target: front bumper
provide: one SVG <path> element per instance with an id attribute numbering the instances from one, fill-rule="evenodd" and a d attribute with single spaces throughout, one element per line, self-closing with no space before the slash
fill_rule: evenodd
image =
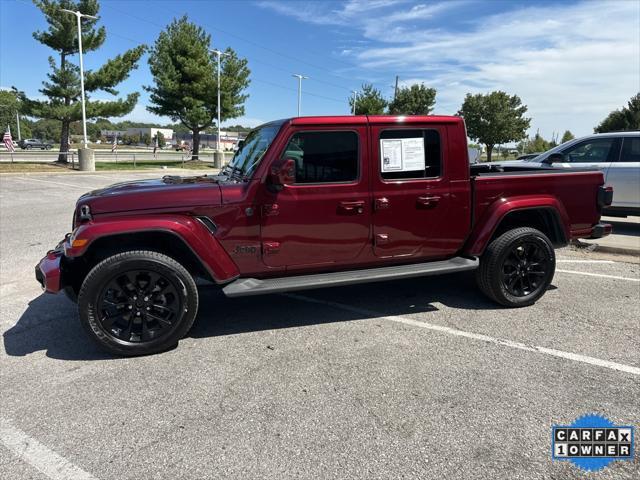
<path id="1" fill-rule="evenodd" d="M 607 223 L 599 223 L 592 227 L 590 239 L 596 239 L 604 237 L 609 235 L 612 231 L 612 225 Z"/>
<path id="2" fill-rule="evenodd" d="M 62 283 L 61 260 L 64 254 L 63 243 L 65 241 L 61 241 L 55 249 L 49 251 L 45 257 L 41 259 L 35 268 L 35 275 L 36 279 L 40 284 L 43 290 L 48 293 L 58 293 L 63 287 Z"/>

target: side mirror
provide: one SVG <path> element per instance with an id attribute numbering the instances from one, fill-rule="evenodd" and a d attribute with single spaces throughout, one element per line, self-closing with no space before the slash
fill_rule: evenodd
<path id="1" fill-rule="evenodd" d="M 240 140 L 237 144 L 237 148 L 239 149 L 243 149 L 241 148 L 243 147 L 245 142 L 243 141 L 245 140 Z"/>
<path id="2" fill-rule="evenodd" d="M 296 164 L 295 160 L 291 158 L 289 158 L 272 166 L 269 176 L 270 181 L 279 191 L 283 186 L 295 183 L 296 177 Z"/>
<path id="3" fill-rule="evenodd" d="M 543 160 L 542 163 L 548 164 L 557 163 L 561 163 L 566 162 L 566 159 L 564 154 L 560 153 L 553 153 Z"/>

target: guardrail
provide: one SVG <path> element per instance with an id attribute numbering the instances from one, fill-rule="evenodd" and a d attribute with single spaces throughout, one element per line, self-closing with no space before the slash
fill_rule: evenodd
<path id="1" fill-rule="evenodd" d="M 159 151 L 154 154 L 152 151 L 132 151 L 112 152 L 108 151 L 94 150 L 95 162 L 118 163 L 133 163 L 133 169 L 137 168 L 138 163 L 153 162 L 160 162 L 164 161 L 168 162 L 185 164 L 191 160 L 191 154 L 186 152 L 163 151 Z M 77 160 L 77 151 L 61 152 L 49 151 L 17 151 L 13 153 L 4 150 L 0 150 L 0 162 L 10 162 L 17 163 L 21 162 L 40 163 L 49 163 L 57 161 L 60 155 L 66 155 L 73 168 L 75 168 Z M 199 152 L 199 161 L 214 163 L 214 152 Z M 225 152 L 225 164 L 233 157 L 233 152 Z"/>

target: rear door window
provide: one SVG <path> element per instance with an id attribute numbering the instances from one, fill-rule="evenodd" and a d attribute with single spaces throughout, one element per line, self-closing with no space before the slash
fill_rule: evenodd
<path id="1" fill-rule="evenodd" d="M 432 178 L 441 176 L 441 145 L 439 131 L 431 129 L 390 129 L 380 132 L 380 150 L 379 169 L 382 179 L 386 180 Z"/>
<path id="2" fill-rule="evenodd" d="M 640 162 L 640 137 L 624 137 L 623 141 L 622 152 L 620 158 L 620 162 Z"/>

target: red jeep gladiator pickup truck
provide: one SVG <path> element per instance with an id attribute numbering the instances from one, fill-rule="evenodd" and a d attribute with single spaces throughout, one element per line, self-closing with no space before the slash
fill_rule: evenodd
<path id="1" fill-rule="evenodd" d="M 465 127 L 462 118 L 443 116 L 338 116 L 296 118 L 266 123 L 250 132 L 230 163 L 216 176 L 176 177 L 120 183 L 84 194 L 77 202 L 71 233 L 36 266 L 36 277 L 48 293 L 64 290 L 78 302 L 81 322 L 91 337 L 107 350 L 124 356 L 159 352 L 175 345 L 192 327 L 198 308 L 198 292 L 194 278 L 204 278 L 220 286 L 225 295 L 234 297 L 475 270 L 480 289 L 492 300 L 510 308 L 531 305 L 545 293 L 555 271 L 554 247 L 564 246 L 573 238 L 599 238 L 611 232 L 611 226 L 599 223 L 602 209 L 612 202 L 612 189 L 605 187 L 602 172 L 478 165 L 469 166 Z"/>

